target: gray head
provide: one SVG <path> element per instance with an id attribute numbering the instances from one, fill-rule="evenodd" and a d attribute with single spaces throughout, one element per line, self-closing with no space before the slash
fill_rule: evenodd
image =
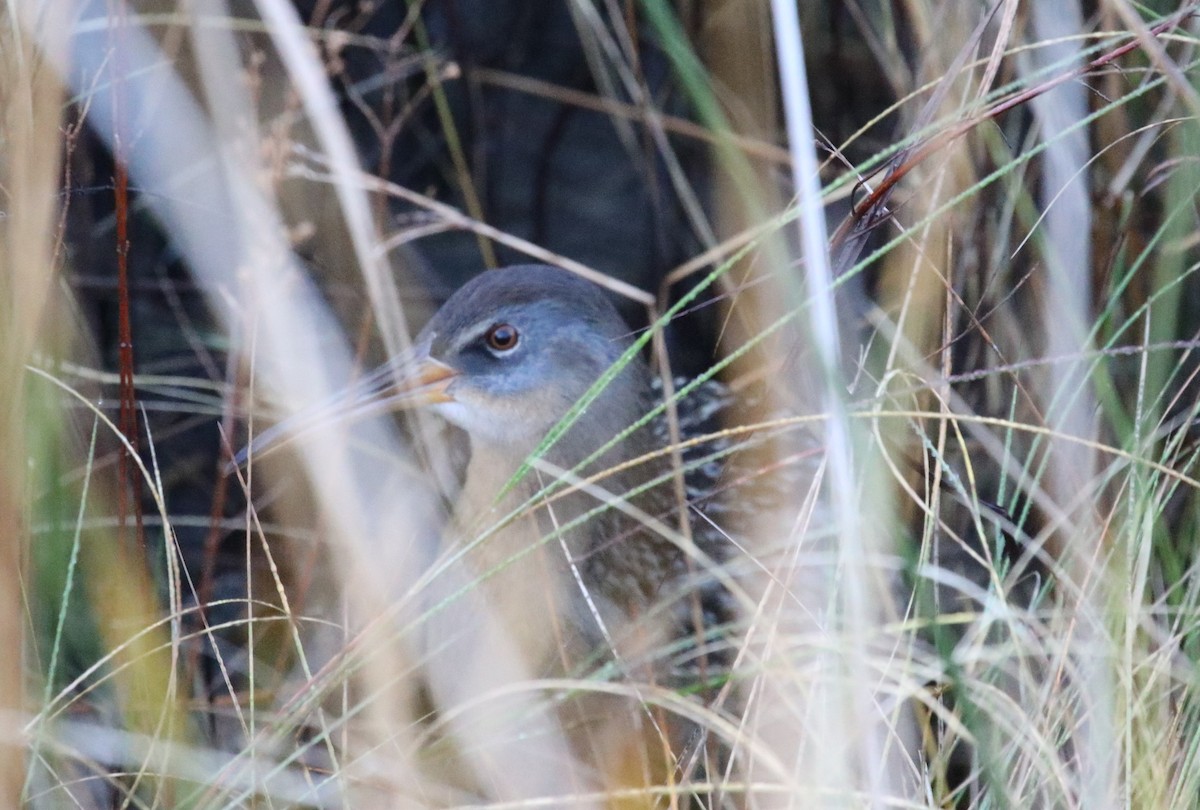
<path id="1" fill-rule="evenodd" d="M 417 378 L 427 386 L 425 398 L 441 416 L 465 430 L 475 442 L 525 453 L 536 445 L 631 344 L 630 331 L 603 289 L 564 270 L 542 265 L 525 265 L 483 272 L 451 296 L 416 339 Z M 641 360 L 634 360 L 620 373 L 564 438 L 566 460 L 572 463 L 613 437 L 642 414 L 648 392 L 649 374 Z"/>

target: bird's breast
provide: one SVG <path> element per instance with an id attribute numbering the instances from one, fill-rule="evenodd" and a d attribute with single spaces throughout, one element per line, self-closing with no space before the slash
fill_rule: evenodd
<path id="1" fill-rule="evenodd" d="M 505 492 L 522 459 L 475 453 L 468 465 L 466 479 L 455 507 L 450 535 L 452 543 L 466 551 L 464 556 L 473 576 L 479 580 L 494 616 L 498 616 L 535 671 L 568 670 L 602 639 L 596 614 L 613 620 L 614 610 L 602 593 L 591 585 L 575 559 L 582 556 L 587 543 L 588 524 L 567 528 L 580 515 L 578 505 L 569 499 L 538 498 L 541 486 L 534 472 Z"/>

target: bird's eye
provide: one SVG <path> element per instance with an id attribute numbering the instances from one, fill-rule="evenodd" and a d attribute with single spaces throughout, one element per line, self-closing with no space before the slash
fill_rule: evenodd
<path id="1" fill-rule="evenodd" d="M 485 335 L 485 342 L 490 349 L 497 352 L 507 352 L 515 349 L 519 341 L 519 332 L 512 324 L 503 323 L 492 326 Z"/>

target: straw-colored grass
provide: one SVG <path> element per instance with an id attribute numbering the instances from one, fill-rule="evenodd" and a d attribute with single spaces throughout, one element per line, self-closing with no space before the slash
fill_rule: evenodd
<path id="1" fill-rule="evenodd" d="M 12 0 L 0 16 L 0 650 L 0 805 L 43 807 L 1194 807 L 1200 787 L 1196 382 L 1200 110 L 1191 4 L 955 2 L 567 3 L 596 91 L 456 59 L 412 2 L 381 36 L 368 11 L 320 3 L 309 21 L 283 0 L 158 7 Z M 603 284 L 647 323 L 631 353 L 653 360 L 681 399 L 692 386 L 671 381 L 668 327 L 709 306 L 716 352 L 701 371 L 746 396 L 717 436 L 682 436 L 659 452 L 676 464 L 702 456 L 739 472 L 740 521 L 700 509 L 688 525 L 635 511 L 608 473 L 588 478 L 531 457 L 526 473 L 546 486 L 528 508 L 577 488 L 689 552 L 690 572 L 722 582 L 737 610 L 732 624 L 678 639 L 648 615 L 621 633 L 643 641 L 549 667 L 522 658 L 515 636 L 532 605 L 496 603 L 497 583 L 519 581 L 559 533 L 482 571 L 471 566 L 500 523 L 453 547 L 441 533 L 462 450 L 427 413 L 324 419 L 338 395 L 374 359 L 402 354 L 430 306 L 411 293 L 427 243 L 445 234 L 468 234 L 481 266 L 498 252 L 559 265 Z M 494 89 L 602 115 L 662 197 L 673 199 L 691 254 L 645 278 L 621 278 L 487 219 L 487 178 L 455 99 Z M 134 347 L 177 340 L 198 360 L 187 369 L 123 366 L 90 279 L 114 265 L 114 221 L 134 227 L 133 257 L 160 236 L 203 304 L 184 303 L 178 275 L 156 276 L 157 311 L 134 307 Z M 392 176 L 400 136 L 426 126 L 450 200 Z M 312 415 L 285 448 L 229 466 L 245 438 L 298 411 Z M 106 154 L 126 168 L 133 198 L 110 219 L 83 208 L 92 194 L 111 199 Z M 373 108 L 345 68 L 353 48 L 378 59 L 384 91 Z M 207 431 L 200 458 L 168 452 L 158 414 Z M 707 520 L 730 534 L 728 558 L 713 561 L 690 538 Z M 179 481 L 200 479 L 209 505 L 176 502 Z M 646 72 L 649 57 L 675 91 L 665 98 Z M 691 662 L 693 680 L 665 677 L 672 663 Z M 123 438 L 117 426 L 136 415 L 139 435 Z M 136 395 L 117 408 L 123 379 Z"/>

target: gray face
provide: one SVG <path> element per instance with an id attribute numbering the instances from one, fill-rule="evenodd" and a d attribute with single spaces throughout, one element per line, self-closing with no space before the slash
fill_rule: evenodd
<path id="1" fill-rule="evenodd" d="M 466 430 L 474 439 L 496 445 L 526 447 L 537 443 L 620 356 L 629 344 L 629 330 L 600 288 L 560 270 L 546 267 L 532 266 L 488 271 L 467 284 L 446 302 L 422 333 L 420 340 L 429 342 L 429 357 L 457 371 L 457 376 L 445 391 L 452 400 L 433 406 L 442 416 Z"/>

